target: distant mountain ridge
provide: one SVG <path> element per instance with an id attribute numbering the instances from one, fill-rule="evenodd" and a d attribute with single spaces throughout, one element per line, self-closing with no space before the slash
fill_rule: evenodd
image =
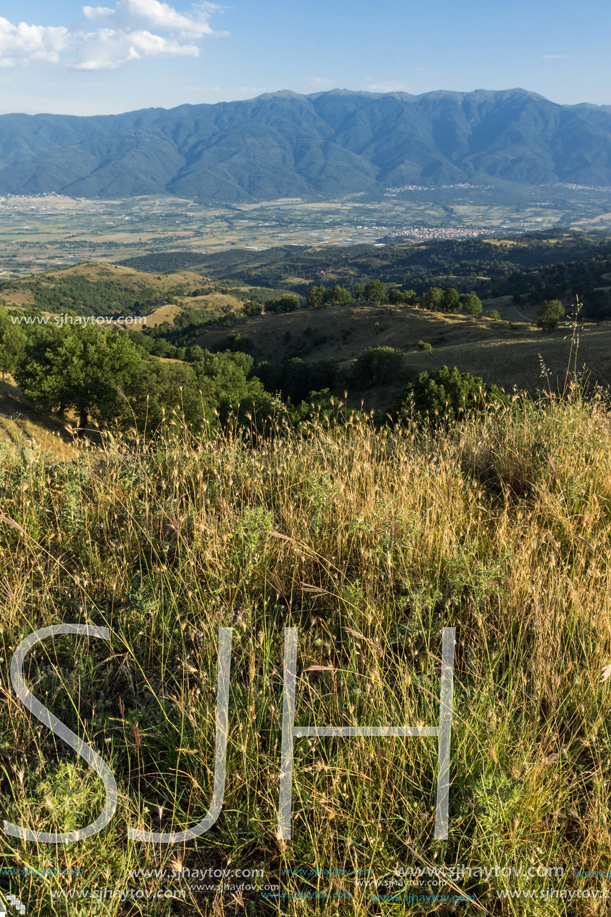
<path id="1" fill-rule="evenodd" d="M 154 108 L 113 116 L 0 115 L 0 194 L 61 193 L 77 197 L 114 199 L 142 195 L 170 194 L 203 201 L 233 203 L 290 197 L 327 198 L 362 192 L 381 195 L 385 188 L 416 184 L 480 183 L 501 182 L 537 185 L 559 182 L 611 186 L 611 108 L 583 104 L 563 107 L 527 90 L 459 92 L 438 91 L 416 96 L 403 93 L 381 94 L 340 90 L 304 95 L 283 91 L 245 101 L 182 106 L 169 110 Z"/>

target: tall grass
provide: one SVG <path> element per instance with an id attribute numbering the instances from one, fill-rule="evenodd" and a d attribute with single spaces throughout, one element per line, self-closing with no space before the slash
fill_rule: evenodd
<path id="1" fill-rule="evenodd" d="M 605 870 L 609 861 L 610 687 L 600 676 L 611 659 L 611 430 L 605 402 L 574 397 L 545 405 L 504 407 L 436 436 L 415 428 L 379 430 L 360 415 L 335 430 L 314 424 L 308 434 L 284 432 L 254 444 L 236 430 L 195 441 L 176 426 L 162 441 L 111 440 L 104 450 L 83 447 L 77 460 L 59 463 L 42 450 L 25 457 L 4 449 L 0 484 L 1 718 L 0 768 L 3 817 L 36 830 L 66 831 L 92 822 L 103 806 L 103 787 L 93 772 L 29 715 L 12 692 L 7 668 L 16 646 L 32 630 L 55 623 L 91 623 L 112 628 L 112 643 L 64 636 L 40 645 L 27 656 L 26 676 L 33 692 L 104 757 L 119 780 L 119 805 L 111 826 L 91 840 L 59 846 L 31 843 L 0 835 L 0 888 L 19 895 L 33 917 L 73 915 L 268 914 L 603 914 L 602 904 L 588 898 L 534 900 L 500 897 L 505 890 L 609 889 L 606 879 L 578 879 L 570 869 Z M 433 839 L 437 752 L 434 739 L 298 739 L 295 743 L 293 833 L 290 842 L 276 839 L 282 705 L 283 627 L 299 626 L 298 725 L 437 725 L 439 713 L 439 660 L 443 626 L 457 627 L 449 834 L 447 842 Z M 177 846 L 149 846 L 127 840 L 126 826 L 171 831 L 198 823 L 211 803 L 214 759 L 218 627 L 234 627 L 227 778 L 223 810 L 215 826 L 195 842 Z M 266 884 L 312 896 L 265 898 L 258 889 L 189 890 L 184 879 L 129 877 L 129 870 L 181 867 L 263 868 Z M 437 886 L 408 884 L 406 891 L 422 894 L 420 902 L 381 903 L 372 896 L 397 892 L 395 868 L 462 865 L 523 868 L 522 876 L 468 877 Z M 168 899 L 71 900 L 65 892 L 103 887 L 168 891 Z M 526 878 L 529 866 L 562 866 L 565 876 Z M 477 896 L 471 903 L 448 903 L 424 895 L 462 893 Z M 358 869 L 379 885 L 357 884 Z"/>

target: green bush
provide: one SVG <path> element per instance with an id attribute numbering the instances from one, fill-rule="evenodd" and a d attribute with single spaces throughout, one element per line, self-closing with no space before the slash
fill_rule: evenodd
<path id="1" fill-rule="evenodd" d="M 417 345 L 417 349 L 422 352 L 425 351 L 430 351 L 434 350 L 431 343 L 420 340 Z"/>
<path id="2" fill-rule="evenodd" d="M 400 397 L 398 408 L 399 419 L 411 419 L 431 425 L 448 424 L 459 420 L 471 414 L 481 412 L 490 402 L 507 400 L 502 391 L 496 386 L 486 384 L 480 377 L 460 372 L 456 366 L 451 370 L 446 365 L 435 373 L 422 372 L 414 383 L 409 383 Z"/>
<path id="3" fill-rule="evenodd" d="M 551 300 L 545 302 L 540 309 L 538 319 L 538 324 L 544 331 L 549 333 L 557 327 L 560 319 L 564 316 L 565 312 L 563 305 L 559 300 Z"/>
<path id="4" fill-rule="evenodd" d="M 397 377 L 401 368 L 401 357 L 394 348 L 386 346 L 368 348 L 358 358 L 353 366 L 351 374 L 351 381 L 358 386 L 380 385 L 388 383 Z"/>

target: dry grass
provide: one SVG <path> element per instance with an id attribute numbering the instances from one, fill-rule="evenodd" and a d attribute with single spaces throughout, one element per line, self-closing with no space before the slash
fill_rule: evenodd
<path id="1" fill-rule="evenodd" d="M 611 850 L 609 807 L 611 694 L 600 673 L 611 660 L 611 431 L 606 404 L 574 399 L 525 410 L 514 406 L 435 437 L 414 429 L 377 431 L 362 417 L 335 431 L 316 427 L 307 435 L 278 433 L 255 447 L 231 432 L 195 442 L 177 427 L 160 443 L 110 441 L 105 452 L 87 446 L 73 462 L 59 463 L 38 449 L 27 464 L 5 449 L 0 482 L 0 549 L 2 620 L 2 745 L 0 752 L 4 817 L 41 831 L 83 826 L 99 813 L 103 798 L 99 781 L 27 713 L 12 694 L 6 666 L 20 639 L 38 627 L 60 622 L 104 624 L 112 629 L 112 645 L 63 637 L 31 652 L 25 674 L 38 696 L 105 757 L 119 781 L 119 808 L 109 828 L 89 841 L 56 847 L 1 839 L 5 868 L 80 869 L 80 875 L 0 877 L 1 886 L 21 895 L 31 915 L 318 914 L 361 915 L 455 913 L 509 915 L 603 914 L 592 898 L 559 901 L 503 899 L 503 891 L 610 887 L 607 879 L 575 879 L 570 867 L 605 871 Z M 276 840 L 281 721 L 283 626 L 299 626 L 297 724 L 437 724 L 441 627 L 457 626 L 449 839 L 433 839 L 436 749 L 432 739 L 302 739 L 295 742 L 293 839 Z M 200 821 L 209 804 L 213 779 L 217 627 L 234 627 L 228 772 L 223 811 L 211 831 L 185 847 L 149 847 L 126 840 L 126 825 L 173 831 Z M 186 899 L 75 901 L 64 896 L 67 889 L 187 889 L 184 879 L 129 878 L 129 869 L 165 867 L 178 862 L 188 867 L 258 868 L 288 896 L 266 900 L 258 890 L 188 891 Z M 459 905 L 424 897 L 417 903 L 384 904 L 371 897 L 388 893 L 397 868 L 444 865 L 522 867 L 522 876 L 461 879 L 440 887 L 408 885 L 407 891 L 423 895 L 468 893 L 478 900 Z M 526 878 L 528 867 L 561 866 L 561 878 Z M 357 884 L 355 870 L 369 870 L 370 886 Z"/>

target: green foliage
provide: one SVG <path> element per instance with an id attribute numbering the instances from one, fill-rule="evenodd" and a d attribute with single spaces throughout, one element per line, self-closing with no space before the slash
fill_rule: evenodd
<path id="1" fill-rule="evenodd" d="M 356 385 L 362 387 L 366 386 L 387 384 L 397 378 L 401 369 L 401 356 L 394 348 L 387 346 L 368 348 L 358 358 L 353 365 L 351 373 L 351 381 Z"/>
<path id="2" fill-rule="evenodd" d="M 427 351 L 432 352 L 433 348 L 431 343 L 420 340 L 417 345 L 417 349 L 422 352 Z"/>
<path id="3" fill-rule="evenodd" d="M 263 307 L 261 303 L 252 300 L 246 302 L 243 307 L 243 314 L 246 316 L 254 316 L 261 315 L 263 311 Z"/>
<path id="4" fill-rule="evenodd" d="M 193 345 L 187 348 L 186 359 L 190 362 L 196 362 L 203 358 L 204 354 L 204 350 L 198 345 Z"/>
<path id="5" fill-rule="evenodd" d="M 484 314 L 484 318 L 485 317 L 492 320 L 500 320 L 501 318 L 500 313 L 496 309 L 487 310 Z"/>
<path id="6" fill-rule="evenodd" d="M 111 279 L 102 277 L 91 280 L 81 274 L 56 272 L 47 279 L 34 278 L 19 284 L 20 288 L 28 290 L 33 294 L 35 305 L 42 310 L 57 313 L 73 311 L 80 315 L 94 315 L 105 316 L 132 315 L 136 312 L 149 311 L 164 301 L 164 297 L 153 287 L 144 285 L 134 288 L 120 279 Z"/>
<path id="7" fill-rule="evenodd" d="M 87 425 L 89 413 L 102 423 L 109 423 L 122 412 L 122 387 L 130 385 L 137 376 L 142 354 L 128 336 L 122 333 L 112 333 L 93 324 L 84 327 L 68 325 L 61 329 L 55 326 L 39 326 L 32 331 L 15 370 L 15 377 L 24 394 L 46 410 L 73 408 L 80 413 L 80 427 Z"/>
<path id="8" fill-rule="evenodd" d="M 278 299 L 270 299 L 265 301 L 265 312 L 274 314 L 287 313 L 298 310 L 300 307 L 300 301 L 298 296 L 294 294 L 287 294 Z"/>
<path id="9" fill-rule="evenodd" d="M 349 290 L 339 285 L 335 285 L 327 294 L 327 302 L 335 304 L 349 304 L 353 302 L 353 297 Z"/>
<path id="10" fill-rule="evenodd" d="M 156 360 L 147 360 L 142 364 L 140 372 L 125 391 L 128 407 L 123 411 L 119 420 L 124 427 L 131 427 L 135 425 L 136 429 L 149 435 L 154 435 L 161 430 L 166 422 L 183 423 L 195 434 L 200 433 L 205 423 L 214 423 L 213 407 L 199 392 L 197 376 L 192 365 L 169 363 L 162 363 Z"/>
<path id="11" fill-rule="evenodd" d="M 538 325 L 546 332 L 551 332 L 558 326 L 560 319 L 564 316 L 565 312 L 563 305 L 559 300 L 549 300 L 544 303 L 539 312 L 538 319 Z"/>
<path id="12" fill-rule="evenodd" d="M 480 377 L 460 372 L 456 366 L 451 370 L 445 366 L 435 373 L 422 372 L 415 383 L 409 383 L 401 394 L 398 406 L 398 419 L 411 420 L 432 425 L 445 425 L 459 420 L 471 414 L 482 411 L 492 401 L 506 401 L 505 396 L 499 388 L 493 385 L 487 385 Z"/>
<path id="13" fill-rule="evenodd" d="M 414 304 L 417 299 L 417 295 L 415 291 L 411 289 L 403 290 L 398 287 L 394 287 L 389 290 L 388 297 L 388 301 L 392 304 Z"/>
<path id="14" fill-rule="evenodd" d="M 319 285 L 308 288 L 306 295 L 306 302 L 308 307 L 315 308 L 321 308 L 327 301 L 327 289 L 323 286 Z"/>
<path id="15" fill-rule="evenodd" d="M 450 313 L 458 311 L 461 306 L 460 295 L 457 289 L 448 286 L 443 292 L 440 305 L 442 311 Z"/>
<path id="16" fill-rule="evenodd" d="M 227 351 L 249 353 L 253 348 L 253 343 L 251 339 L 248 335 L 240 333 L 234 333 L 226 336 L 212 348 L 213 352 Z"/>
<path id="17" fill-rule="evenodd" d="M 460 306 L 465 313 L 474 316 L 481 314 L 483 306 L 480 298 L 474 293 L 470 293 L 464 294 L 460 297 Z"/>
<path id="18" fill-rule="evenodd" d="M 10 313 L 2 309 L 0 312 L 0 371 L 3 376 L 8 372 L 13 372 L 25 347 L 26 341 L 26 334 L 19 325 L 12 322 L 10 317 Z"/>
<path id="19" fill-rule="evenodd" d="M 365 285 L 364 292 L 364 296 L 365 300 L 373 302 L 383 302 L 387 297 L 387 288 L 386 284 L 379 280 L 375 279 L 370 281 Z"/>
<path id="20" fill-rule="evenodd" d="M 422 308 L 435 311 L 443 311 L 443 302 L 444 292 L 442 288 L 437 286 L 432 286 L 419 298 L 418 305 Z"/>
<path id="21" fill-rule="evenodd" d="M 297 404 L 309 398 L 312 392 L 330 388 L 336 381 L 338 374 L 337 364 L 331 360 L 325 360 L 310 362 L 306 362 L 298 356 L 278 364 L 272 364 L 268 362 L 263 362 L 257 365 L 253 371 L 256 376 L 260 379 L 266 390 L 270 392 L 279 393 L 284 400 L 289 399 L 293 404 Z"/>

